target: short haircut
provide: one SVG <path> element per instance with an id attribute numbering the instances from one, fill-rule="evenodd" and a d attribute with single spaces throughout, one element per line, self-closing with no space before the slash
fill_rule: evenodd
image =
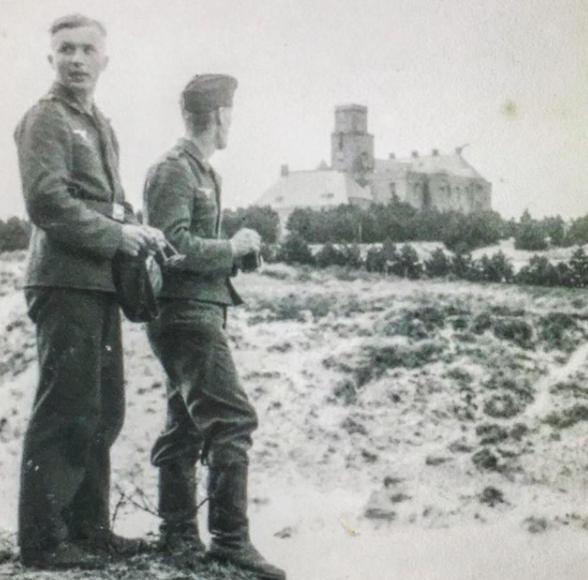
<path id="1" fill-rule="evenodd" d="M 49 30 L 52 36 L 62 29 L 72 29 L 81 27 L 92 26 L 99 30 L 102 36 L 106 36 L 107 34 L 106 29 L 103 24 L 99 21 L 77 13 L 61 17 L 53 22 Z"/>

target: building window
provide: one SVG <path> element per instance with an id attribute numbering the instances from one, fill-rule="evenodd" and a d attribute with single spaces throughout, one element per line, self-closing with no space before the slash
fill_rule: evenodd
<path id="1" fill-rule="evenodd" d="M 394 198 L 397 194 L 396 189 L 396 184 L 395 182 L 391 182 L 390 184 L 389 182 L 389 189 L 390 197 Z"/>
<path id="2" fill-rule="evenodd" d="M 281 201 L 282 203 L 284 199 L 283 196 L 279 196 L 275 198 L 275 202 L 280 203 Z"/>
<path id="3" fill-rule="evenodd" d="M 335 194 L 327 192 L 329 193 L 323 193 L 321 197 L 325 199 L 333 199 Z"/>

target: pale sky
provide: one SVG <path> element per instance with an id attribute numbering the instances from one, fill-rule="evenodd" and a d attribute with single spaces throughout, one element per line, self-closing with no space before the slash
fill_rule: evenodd
<path id="1" fill-rule="evenodd" d="M 48 90 L 54 75 L 46 59 L 49 42 L 48 27 L 55 18 L 76 11 L 102 20 L 108 29 L 109 66 L 101 78 L 96 96 L 97 104 L 112 121 L 122 146 L 121 171 L 128 199 L 139 207 L 145 170 L 183 133 L 177 104 L 182 87 L 197 72 L 227 72 L 239 78 L 229 148 L 211 159 L 224 178 L 224 205 L 234 207 L 252 204 L 278 177 L 281 163 L 288 163 L 291 169 L 311 169 L 329 158 L 335 106 L 352 102 L 369 106 L 369 129 L 375 136 L 376 157 L 408 156 L 413 149 L 427 154 L 435 147 L 446 153 L 468 142 L 464 155 L 493 185 L 493 207 L 506 217 L 519 216 L 526 207 L 536 216 L 560 214 L 567 218 L 588 213 L 588 0 L 220 0 L 0 0 L 0 65 L 5 87 L 0 93 L 0 218 L 24 213 L 12 133 L 22 114 Z"/>

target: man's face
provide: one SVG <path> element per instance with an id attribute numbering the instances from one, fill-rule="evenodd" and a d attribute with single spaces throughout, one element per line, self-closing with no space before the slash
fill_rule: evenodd
<path id="1" fill-rule="evenodd" d="M 99 29 L 93 26 L 84 26 L 73 28 L 65 28 L 58 31 L 53 35 L 51 45 L 51 53 L 48 58 L 56 73 L 56 80 L 73 91 L 87 94 L 92 93 L 101 73 L 107 65 L 108 59 L 105 53 L 105 40 Z"/>
<path id="2" fill-rule="evenodd" d="M 218 109 L 218 117 L 216 145 L 217 149 L 226 149 L 228 142 L 228 135 L 232 120 L 232 107 L 222 107 Z"/>

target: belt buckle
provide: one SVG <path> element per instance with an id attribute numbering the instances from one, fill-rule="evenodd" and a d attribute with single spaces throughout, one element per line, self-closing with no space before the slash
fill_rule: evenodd
<path id="1" fill-rule="evenodd" d="M 125 217 L 125 209 L 123 205 L 116 202 L 112 204 L 112 218 L 117 221 L 124 221 Z"/>

